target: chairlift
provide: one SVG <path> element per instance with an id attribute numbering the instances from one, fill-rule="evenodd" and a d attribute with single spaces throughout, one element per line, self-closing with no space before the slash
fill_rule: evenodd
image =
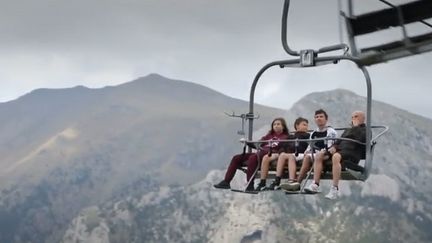
<path id="1" fill-rule="evenodd" d="M 296 67 L 300 68 L 313 67 L 329 64 L 336 64 L 342 61 L 354 62 L 364 75 L 367 89 L 366 120 L 366 142 L 351 141 L 364 145 L 366 149 L 363 166 L 344 161 L 345 167 L 341 175 L 341 180 L 352 180 L 365 181 L 369 177 L 373 162 L 374 149 L 379 137 L 388 132 L 388 127 L 384 125 L 371 125 L 372 111 L 372 85 L 370 76 L 366 67 L 391 60 L 425 52 L 432 50 L 432 33 L 411 37 L 407 36 L 405 27 L 407 23 L 419 22 L 432 28 L 432 25 L 423 20 L 432 17 L 432 0 L 421 0 L 398 6 L 383 0 L 378 0 L 390 6 L 391 8 L 377 11 L 353 17 L 353 7 L 352 0 L 348 0 L 348 13 L 340 12 L 345 21 L 350 45 L 343 43 L 324 47 L 317 50 L 310 49 L 295 51 L 288 46 L 287 37 L 287 25 L 290 0 L 285 0 L 283 5 L 281 36 L 283 47 L 286 53 L 297 58 L 292 59 L 273 61 L 263 66 L 256 75 L 251 85 L 249 101 L 249 112 L 242 117 L 244 126 L 244 119 L 248 120 L 248 137 L 245 143 L 250 151 L 254 148 L 258 149 L 263 141 L 253 141 L 253 120 L 257 118 L 254 115 L 254 98 L 256 86 L 262 74 L 270 68 L 276 66 L 283 68 L 291 68 Z M 357 49 L 355 38 L 360 35 L 371 33 L 392 26 L 401 26 L 403 33 L 402 41 L 361 49 Z M 331 169 L 322 175 L 321 179 L 332 179 Z M 259 172 L 260 162 L 257 169 L 245 188 L 252 183 Z M 307 141 L 310 145 L 321 140 L 329 140 L 327 138 L 309 139 Z M 322 54 L 339 50 L 343 54 L 322 56 Z M 313 174 L 312 169 L 305 181 Z M 378 130 L 374 136 L 372 130 Z M 300 141 L 291 139 L 285 141 Z M 336 138 L 345 140 L 348 138 Z M 245 171 L 245 167 L 239 169 Z M 236 117 L 233 112 L 231 116 Z"/>

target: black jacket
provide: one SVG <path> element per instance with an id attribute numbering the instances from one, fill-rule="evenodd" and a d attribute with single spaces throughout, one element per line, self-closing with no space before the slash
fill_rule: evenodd
<path id="1" fill-rule="evenodd" d="M 337 140 L 335 143 L 336 149 L 338 152 L 346 154 L 350 154 L 350 155 L 359 159 L 364 159 L 365 157 L 366 150 L 365 149 L 365 145 L 362 145 L 351 141 L 343 140 Z M 363 143 L 367 142 L 366 141 L 366 128 L 365 124 L 361 124 L 361 125 L 349 128 L 346 129 L 341 136 L 343 138 L 348 138 L 359 141 Z"/>
<path id="2" fill-rule="evenodd" d="M 283 147 L 281 152 L 292 153 L 304 153 L 304 152 L 308 146 L 308 143 L 306 142 L 299 142 L 296 148 L 295 144 L 296 145 L 294 141 L 291 142 L 285 142 L 283 145 Z M 288 137 L 288 139 L 297 139 L 295 138 L 302 139 L 309 139 L 310 135 L 309 133 L 305 132 L 295 132 L 294 134 L 290 134 Z"/>

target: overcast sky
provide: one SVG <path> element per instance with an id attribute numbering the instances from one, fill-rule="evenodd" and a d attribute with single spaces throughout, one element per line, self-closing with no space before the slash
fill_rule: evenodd
<path id="1" fill-rule="evenodd" d="M 255 75 L 262 66 L 274 60 L 290 59 L 281 47 L 280 28 L 283 0 L 92 0 L 0 0 L 0 102 L 6 102 L 38 88 L 61 88 L 82 85 L 95 88 L 120 84 L 154 72 L 175 79 L 180 79 L 199 83 L 236 98 L 248 99 L 250 86 Z M 351 63 L 343 62 L 339 64 L 305 69 L 286 69 L 274 68 L 264 75 L 257 88 L 256 101 L 267 105 L 289 109 L 293 103 L 308 93 L 339 88 L 348 89 L 365 96 L 366 90 L 362 73 Z M 432 118 L 431 74 L 431 52 L 373 66 L 369 69 L 373 83 L 373 98 L 413 112 Z M 340 43 L 337 0 L 292 0 L 288 25 L 289 43 L 292 50 L 313 49 Z M 400 30 L 395 29 L 373 36 L 359 38 L 359 46 L 366 46 L 400 38 Z M 362 0 L 354 7 L 358 13 L 386 6 L 376 0 Z M 423 33 L 432 29 L 419 25 L 409 27 L 409 34 Z M 402 0 L 392 0 L 396 4 L 406 2 Z"/>

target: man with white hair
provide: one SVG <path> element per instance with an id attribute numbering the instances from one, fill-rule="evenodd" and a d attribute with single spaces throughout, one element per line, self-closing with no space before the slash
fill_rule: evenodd
<path id="1" fill-rule="evenodd" d="M 347 140 L 337 140 L 328 150 L 328 154 L 324 151 L 317 154 L 314 165 L 314 182 L 304 189 L 305 191 L 311 193 L 317 193 L 319 190 L 319 183 L 324 161 L 331 158 L 332 166 L 333 184 L 329 192 L 325 197 L 329 199 L 336 199 L 339 195 L 339 190 L 338 185 L 340 178 L 343 161 L 350 161 L 357 164 L 361 159 L 365 157 L 365 146 L 355 142 Z M 366 142 L 365 112 L 360 111 L 356 111 L 352 113 L 352 127 L 346 129 L 341 136 L 341 138 L 349 138 L 364 143 Z"/>

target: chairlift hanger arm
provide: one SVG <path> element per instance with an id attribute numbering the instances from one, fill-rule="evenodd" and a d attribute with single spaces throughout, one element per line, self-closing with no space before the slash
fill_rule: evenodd
<path id="1" fill-rule="evenodd" d="M 282 43 L 284 50 L 290 55 L 294 56 L 298 56 L 300 55 L 299 52 L 291 50 L 288 45 L 287 40 L 287 27 L 288 17 L 288 13 L 290 2 L 290 0 L 285 0 L 283 9 L 282 20 L 282 27 L 281 31 Z"/>
<path id="2" fill-rule="evenodd" d="M 273 66 L 278 66 L 282 68 L 286 67 L 299 66 L 300 59 L 291 59 L 289 60 L 282 60 L 271 62 L 262 67 L 258 72 L 255 77 L 250 89 L 249 106 L 249 114 L 254 115 L 254 100 L 255 92 L 257 84 L 263 73 Z M 340 56 L 332 56 L 318 57 L 314 58 L 315 65 L 319 65 L 321 63 L 327 64 L 329 63 L 333 63 L 340 60 L 347 60 L 351 61 L 355 63 L 360 67 L 358 58 L 346 55 L 342 55 Z M 252 141 L 253 123 L 253 117 L 248 117 L 249 125 L 248 139 Z M 368 89 L 368 94 L 371 94 L 371 91 L 369 90 L 371 87 L 369 75 L 367 75 L 367 70 L 363 67 L 361 68 L 365 76 L 366 80 Z M 369 111 L 367 114 L 369 114 L 370 108 Z"/>
<path id="3" fill-rule="evenodd" d="M 318 53 L 322 53 L 329 52 L 339 50 L 343 50 L 345 55 L 347 53 L 349 49 L 348 45 L 347 45 L 343 43 L 325 47 L 321 48 L 317 50 L 309 50 L 295 51 L 290 48 L 288 44 L 287 37 L 287 32 L 288 14 L 289 10 L 290 0 L 285 0 L 283 8 L 281 33 L 282 45 L 284 49 L 289 55 L 296 56 L 301 56 L 303 52 L 308 51 L 312 52 L 315 57 Z"/>

